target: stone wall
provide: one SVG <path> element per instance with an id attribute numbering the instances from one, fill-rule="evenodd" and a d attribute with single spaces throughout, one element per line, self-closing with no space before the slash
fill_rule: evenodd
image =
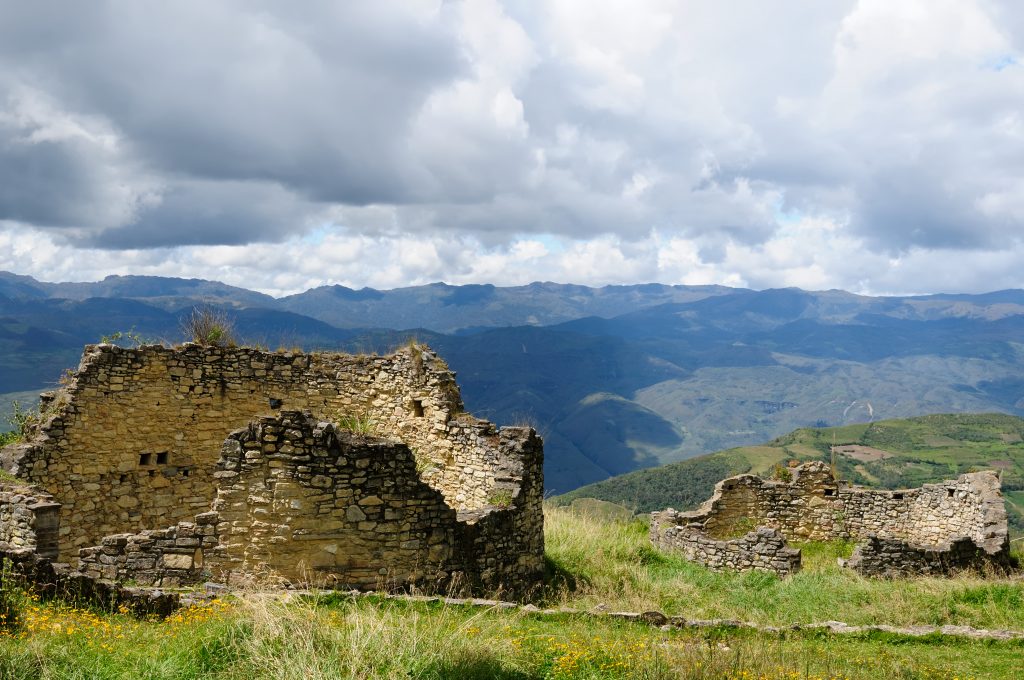
<path id="1" fill-rule="evenodd" d="M 27 549 L 49 559 L 55 558 L 57 554 L 60 517 L 60 504 L 55 502 L 52 497 L 39 489 L 11 482 L 0 483 L 0 543 L 8 549 L 14 550 Z"/>
<path id="2" fill-rule="evenodd" d="M 801 551 L 789 547 L 781 533 L 776 530 L 763 527 L 735 539 L 723 540 L 712 538 L 698 528 L 671 524 L 664 515 L 660 520 L 664 529 L 651 537 L 656 546 L 662 549 L 680 552 L 688 559 L 716 570 L 727 570 L 742 571 L 755 570 L 772 572 L 780 576 L 786 576 L 799 570 L 801 565 Z"/>
<path id="3" fill-rule="evenodd" d="M 451 507 L 442 493 L 421 479 L 417 466 L 422 467 L 406 444 L 350 432 L 297 411 L 283 411 L 279 416 L 262 416 L 224 441 L 214 478 L 217 485 L 214 511 L 197 516 L 194 523 L 180 523 L 168 529 L 108 536 L 97 546 L 80 550 L 80 566 L 87 574 L 154 585 L 182 585 L 209 578 L 232 585 L 259 580 L 339 588 L 374 589 L 414 588 L 434 592 L 453 589 L 521 594 L 537 586 L 543 574 L 542 447 L 534 432 L 527 428 L 459 427 L 453 437 L 472 437 L 474 445 L 485 450 L 477 457 L 493 461 L 501 493 L 492 498 L 493 504 L 470 511 Z"/>
<path id="4" fill-rule="evenodd" d="M 428 349 L 412 345 L 390 356 L 354 356 L 338 354 L 271 353 L 249 348 L 217 348 L 189 344 L 174 349 L 154 345 L 128 350 L 110 345 L 87 346 L 78 370 L 65 387 L 46 401 L 46 417 L 26 443 L 6 448 L 0 456 L 4 469 L 47 490 L 61 506 L 60 560 L 75 561 L 78 549 L 98 544 L 104 536 L 166 526 L 208 510 L 216 488 L 213 475 L 223 441 L 230 431 L 246 426 L 253 417 L 283 409 L 308 410 L 322 420 L 346 420 L 360 428 L 403 441 L 413 453 L 426 480 L 456 509 L 481 509 L 502 482 L 495 472 L 494 446 L 480 446 L 481 440 L 496 440 L 497 435 L 478 420 L 463 415 L 461 398 L 451 370 Z"/>
<path id="5" fill-rule="evenodd" d="M 197 515 L 194 522 L 181 522 L 172 527 L 156 530 L 146 530 L 137 534 L 117 534 L 105 537 L 99 546 L 80 549 L 79 555 L 79 570 L 89 577 L 119 582 L 132 581 L 143 586 L 176 587 L 198 583 L 210 574 L 204 568 L 205 555 L 217 548 L 216 525 L 219 517 L 214 511 Z"/>
<path id="6" fill-rule="evenodd" d="M 986 565 L 1008 566 L 1008 556 L 1003 554 L 991 555 L 969 537 L 965 536 L 932 546 L 915 545 L 896 539 L 871 535 L 857 545 L 850 559 L 845 561 L 845 565 L 867 575 L 890 577 L 909 575 L 948 575 L 959 570 L 980 568 Z"/>
<path id="7" fill-rule="evenodd" d="M 682 513 L 671 510 L 652 514 L 652 541 L 662 542 L 661 534 L 670 527 L 684 527 L 676 530 L 712 538 L 727 537 L 743 526 L 762 526 L 778 530 L 787 540 L 859 540 L 873 536 L 926 549 L 927 554 L 945 550 L 959 537 L 966 537 L 979 548 L 986 561 L 1005 563 L 1009 551 L 1007 518 L 997 475 L 990 471 L 965 474 L 956 479 L 915 489 L 890 491 L 855 488 L 834 479 L 828 465 L 812 461 L 793 469 L 791 481 L 765 480 L 754 475 L 742 475 L 719 482 L 712 496 L 695 511 Z M 851 561 L 851 566 L 867 571 L 873 560 Z M 935 564 L 963 564 L 963 559 L 944 558 Z"/>

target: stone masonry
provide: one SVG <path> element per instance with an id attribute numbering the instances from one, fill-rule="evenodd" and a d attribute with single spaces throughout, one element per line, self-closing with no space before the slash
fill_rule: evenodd
<path id="1" fill-rule="evenodd" d="M 864 540 L 847 564 L 865 574 L 888 575 L 919 573 L 948 573 L 957 569 L 1009 564 L 1008 521 L 997 475 L 990 471 L 965 474 L 956 479 L 912 489 L 892 491 L 857 488 L 835 480 L 828 465 L 813 461 L 793 469 L 791 482 L 766 480 L 754 475 L 742 475 L 719 482 L 712 496 L 693 512 L 680 512 L 670 509 L 652 514 L 651 538 L 658 547 L 680 550 L 690 558 L 717 568 L 764 569 L 784 575 L 793 571 L 794 564 L 766 535 L 752 543 L 751 553 L 745 555 L 726 539 L 750 526 L 771 528 L 788 540 Z M 771 564 L 764 563 L 771 554 Z"/>
<path id="2" fill-rule="evenodd" d="M 55 558 L 57 554 L 60 504 L 55 502 L 51 496 L 37 489 L 16 483 L 6 482 L 0 484 L 0 550 L 29 550 L 47 558 Z"/>
<path id="3" fill-rule="evenodd" d="M 388 356 L 286 353 L 187 344 L 176 349 L 152 345 L 130 350 L 106 344 L 87 347 L 78 371 L 58 393 L 46 396 L 42 423 L 25 443 L 4 448 L 0 460 L 8 471 L 50 493 L 60 509 L 58 557 L 95 576 L 167 585 L 190 582 L 215 574 L 238 579 L 259 574 L 295 583 L 313 577 L 346 586 L 376 587 L 384 583 L 430 587 L 450 584 L 520 592 L 537 585 L 543 571 L 542 444 L 531 428 L 498 428 L 464 413 L 454 374 L 428 349 L 414 344 Z"/>

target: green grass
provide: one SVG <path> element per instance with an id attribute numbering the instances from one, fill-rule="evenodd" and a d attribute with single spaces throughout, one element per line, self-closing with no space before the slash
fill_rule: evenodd
<path id="1" fill-rule="evenodd" d="M 803 552 L 804 570 L 784 580 L 763 572 L 715 572 L 674 555 L 658 551 L 649 543 L 645 521 L 603 522 L 565 508 L 549 507 L 546 513 L 546 547 L 553 573 L 561 575 L 547 595 L 550 602 L 585 608 L 604 606 L 614 610 L 643 611 L 652 609 L 693 619 L 731 619 L 781 626 L 838 619 L 852 625 L 886 624 L 899 626 L 955 624 L 984 628 L 1024 630 L 1024 583 L 1019 576 L 1009 578 L 962 575 L 954 578 L 868 579 L 837 565 L 836 558 L 849 556 L 853 544 L 795 543 Z"/>
<path id="2" fill-rule="evenodd" d="M 665 630 L 619 619 L 564 612 L 555 614 L 336 594 L 318 596 L 250 593 L 179 612 L 163 621 L 133 619 L 123 611 L 106 613 L 31 600 L 9 593 L 17 622 L 0 633 L 0 677 L 5 680 L 122 678 L 247 680 L 254 678 L 293 680 L 426 678 L 472 680 L 638 679 L 821 680 L 952 680 L 956 678 L 1019 678 L 1024 641 L 977 641 L 938 635 L 919 637 L 881 632 L 835 635 L 819 629 L 767 633 L 724 626 Z M 599 513 L 585 503 L 579 512 L 555 506 L 545 509 L 549 576 L 539 604 L 580 610 L 635 611 L 656 610 L 690 619 L 724 618 L 780 626 L 835 620 L 852 624 L 953 625 L 1024 630 L 1024 582 L 1020 578 L 965 576 L 949 579 L 870 580 L 836 567 L 836 558 L 850 555 L 850 543 L 805 543 L 803 571 L 784 580 L 764 573 L 717 573 L 651 547 L 642 520 L 617 520 L 602 506 Z"/>
<path id="3" fill-rule="evenodd" d="M 568 615 L 545 615 L 429 603 L 335 596 L 289 599 L 252 595 L 227 603 L 187 611 L 164 622 L 138 621 L 118 613 L 103 615 L 63 607 L 33 605 L 22 630 L 0 637 L 0 677 L 11 680 L 42 678 L 252 679 L 259 678 L 314 680 L 332 678 L 517 679 L 679 678 L 850 679 L 902 678 L 906 679 L 1013 678 L 1024 648 L 1020 643 L 984 643 L 946 638 L 915 638 L 882 634 L 836 636 L 821 632 L 770 634 L 722 629 L 665 630 L 613 619 Z"/>

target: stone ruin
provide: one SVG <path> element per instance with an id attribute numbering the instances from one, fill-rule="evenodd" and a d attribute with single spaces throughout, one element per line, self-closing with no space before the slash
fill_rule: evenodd
<path id="1" fill-rule="evenodd" d="M 1010 563 L 1007 517 L 998 477 L 993 470 L 964 474 L 957 479 L 906 490 L 879 490 L 860 488 L 836 481 L 829 466 L 822 462 L 809 462 L 792 469 L 791 481 L 766 480 L 750 473 L 719 481 L 712 496 L 693 512 L 680 512 L 670 509 L 652 513 L 650 537 L 656 547 L 681 552 L 686 558 L 714 569 L 771 571 L 783 577 L 800 569 L 801 552 L 787 545 L 788 540 L 813 541 L 846 540 L 860 541 L 845 566 L 871 576 L 947 575 L 954 571 L 992 566 L 1005 569 Z"/>
<path id="2" fill-rule="evenodd" d="M 183 586 L 211 581 L 232 585 L 251 582 L 367 589 L 463 590 L 521 595 L 539 586 L 544 569 L 542 442 L 531 428 L 498 428 L 465 413 L 453 372 L 429 349 L 414 344 L 388 356 L 288 353 L 187 344 L 181 347 L 145 346 L 133 350 L 111 345 L 87 346 L 78 370 L 59 391 L 43 395 L 41 422 L 25 441 L 0 452 L 1 465 L 20 481 L 0 488 L 0 550 L 30 552 L 95 579 L 163 586 Z"/>

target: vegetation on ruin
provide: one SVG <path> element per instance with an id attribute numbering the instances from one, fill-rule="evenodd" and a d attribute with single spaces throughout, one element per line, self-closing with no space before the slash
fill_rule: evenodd
<path id="1" fill-rule="evenodd" d="M 191 313 L 182 320 L 182 334 L 191 341 L 201 345 L 231 347 L 237 344 L 234 322 L 225 311 L 206 306 L 192 308 Z"/>
<path id="2" fill-rule="evenodd" d="M 332 414 L 328 416 L 329 420 L 334 423 L 339 430 L 345 430 L 353 433 L 367 435 L 373 435 L 377 434 L 377 429 L 376 424 L 366 411 L 358 412 L 340 412 Z"/>
<path id="3" fill-rule="evenodd" d="M 580 498 L 596 498 L 621 504 L 641 513 L 671 507 L 690 510 L 710 496 L 717 481 L 736 474 L 753 473 L 769 477 L 784 475 L 788 461 L 820 460 L 835 465 L 837 476 L 859 485 L 878 488 L 909 488 L 953 478 L 965 472 L 987 469 L 999 470 L 1013 535 L 1024 535 L 1024 419 L 1001 414 L 948 414 L 858 424 L 835 428 L 802 428 L 761 446 L 739 447 L 660 467 L 637 471 L 578 489 L 553 499 L 555 503 L 566 504 Z M 887 452 L 886 457 L 831 455 L 833 441 L 838 448 L 852 445 Z"/>
<path id="4" fill-rule="evenodd" d="M 6 431 L 0 431 L 0 447 L 22 441 L 32 428 L 41 419 L 37 408 L 23 406 L 19 401 L 13 400 L 10 404 L 10 413 L 6 416 L 7 426 Z"/>

